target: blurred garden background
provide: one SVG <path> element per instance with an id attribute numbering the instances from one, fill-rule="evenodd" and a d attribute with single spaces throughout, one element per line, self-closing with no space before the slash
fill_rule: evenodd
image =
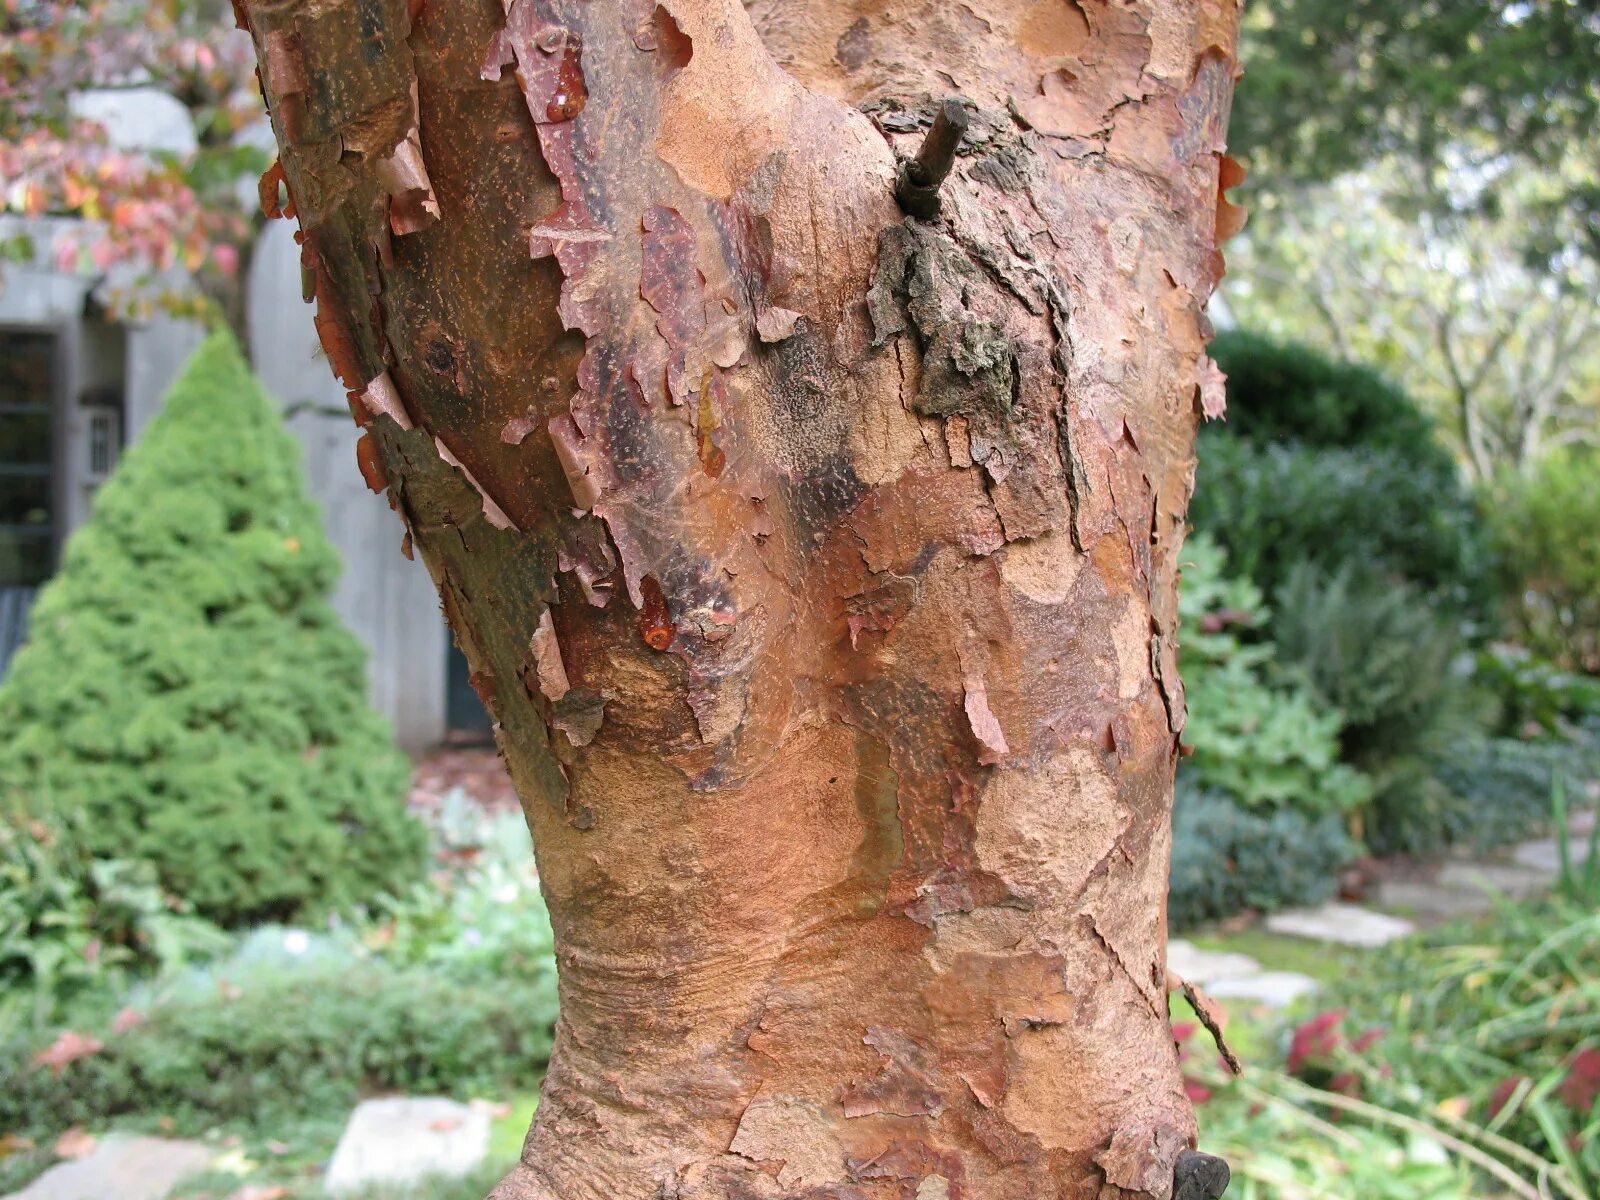
<path id="1" fill-rule="evenodd" d="M 419 1164 L 455 1175 L 418 1195 L 479 1197 L 516 1157 L 556 1020 L 555 964 L 524 823 L 450 647 L 426 575 L 400 554 L 400 527 L 353 469 L 353 430 L 301 302 L 290 223 L 267 223 L 282 206 L 247 43 L 224 4 L 0 1 L 0 1074 L 0 1195 L 99 1169 L 104 1199 L 277 1200 L 409 1194 L 334 1158 L 357 1104 L 381 1096 L 449 1099 L 413 1114 Z M 1231 1161 L 1240 1198 L 1600 1197 L 1600 868 L 1593 812 L 1600 766 L 1600 5 L 1590 0 L 1254 0 L 1231 145 L 1250 175 L 1230 195 L 1251 212 L 1212 314 L 1229 415 L 1204 429 L 1183 582 L 1183 666 L 1191 713 L 1176 807 L 1172 889 L 1173 968 L 1211 996 L 1246 1072 L 1235 1079 L 1183 1000 L 1177 1029 L 1207 1148 Z"/>

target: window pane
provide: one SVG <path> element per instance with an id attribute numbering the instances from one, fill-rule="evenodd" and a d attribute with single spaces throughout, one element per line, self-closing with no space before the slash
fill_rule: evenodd
<path id="1" fill-rule="evenodd" d="M 49 531 L 51 520 L 51 481 L 48 474 L 8 475 L 0 467 L 0 526 L 20 526 Z"/>
<path id="2" fill-rule="evenodd" d="M 51 461 L 52 414 L 47 410 L 34 413 L 8 413 L 0 410 L 0 464 L 11 463 L 49 465 Z"/>
<path id="3" fill-rule="evenodd" d="M 0 334 L 0 404 L 51 404 L 54 338 L 51 334 L 9 332 Z"/>

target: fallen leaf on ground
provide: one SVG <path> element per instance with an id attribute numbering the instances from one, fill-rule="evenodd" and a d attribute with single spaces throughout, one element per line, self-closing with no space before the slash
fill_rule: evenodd
<path id="1" fill-rule="evenodd" d="M 430 1129 L 435 1132 L 446 1133 L 460 1128 L 463 1123 L 460 1118 L 442 1118 L 430 1123 Z"/>

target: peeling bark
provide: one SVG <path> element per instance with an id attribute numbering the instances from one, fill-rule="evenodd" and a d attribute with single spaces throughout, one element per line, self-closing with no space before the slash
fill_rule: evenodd
<path id="1" fill-rule="evenodd" d="M 362 426 L 361 471 L 388 495 L 437 584 L 524 801 L 557 936 L 563 1018 L 537 1121 L 500 1200 L 822 1197 L 914 1200 L 1172 1196 L 1178 1158 L 1195 1140 L 1167 1019 L 1164 919 L 1172 780 L 1185 711 L 1176 666 L 1176 578 L 1198 421 L 1222 405 L 1202 307 L 1222 271 L 1217 238 L 1237 226 L 1222 143 L 1234 74 L 1235 0 L 749 0 L 516 0 L 419 5 L 401 0 L 242 0 L 283 158 L 262 193 L 292 195 L 320 336 Z M 900 211 L 896 183 L 950 94 L 961 96 L 967 126 L 933 220 Z"/>

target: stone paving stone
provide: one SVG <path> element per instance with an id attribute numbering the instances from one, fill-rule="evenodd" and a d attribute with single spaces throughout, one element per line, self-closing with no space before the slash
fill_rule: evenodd
<path id="1" fill-rule="evenodd" d="M 1309 909 L 1289 910 L 1268 916 L 1264 924 L 1268 931 L 1283 935 L 1364 948 L 1376 948 L 1415 932 L 1414 922 L 1352 905 L 1336 902 Z"/>
<path id="2" fill-rule="evenodd" d="M 1533 840 L 1518 846 L 1513 855 L 1513 860 L 1521 866 L 1544 874 L 1546 883 L 1559 875 L 1561 864 L 1559 848 L 1556 838 Z M 1570 860 L 1575 866 L 1586 862 L 1588 854 L 1587 834 L 1575 834 L 1569 841 Z"/>
<path id="3" fill-rule="evenodd" d="M 376 1184 L 411 1186 L 430 1178 L 457 1178 L 471 1173 L 483 1162 L 488 1150 L 491 1129 L 488 1113 L 448 1099 L 399 1097 L 368 1100 L 356 1106 L 326 1171 L 324 1186 L 330 1194 L 338 1195 Z"/>
<path id="4" fill-rule="evenodd" d="M 163 1200 L 182 1179 L 206 1169 L 216 1155 L 212 1148 L 196 1143 L 144 1137 L 107 1136 L 86 1157 L 54 1166 L 21 1191 L 4 1200 Z"/>
<path id="5" fill-rule="evenodd" d="M 1496 894 L 1515 900 L 1521 900 L 1547 890 L 1551 882 L 1551 876 L 1536 868 L 1523 865 L 1512 864 L 1452 861 L 1443 865 L 1439 871 L 1436 881 L 1440 886 L 1467 893 Z"/>
<path id="6" fill-rule="evenodd" d="M 1461 917 L 1482 915 L 1493 910 L 1494 902 L 1489 892 L 1478 886 L 1448 887 L 1432 882 L 1416 880 L 1382 880 L 1377 884 L 1373 898 L 1381 909 L 1402 911 L 1424 922 L 1437 923 Z"/>
<path id="7" fill-rule="evenodd" d="M 1251 1002 L 1273 1009 L 1285 1008 L 1301 997 L 1315 992 L 1320 985 L 1311 977 L 1293 972 L 1264 971 L 1251 976 L 1220 980 L 1206 990 L 1212 999 Z"/>
<path id="8" fill-rule="evenodd" d="M 1201 949 L 1184 939 L 1171 939 L 1168 945 L 1167 965 L 1170 969 L 1187 981 L 1210 989 L 1216 982 L 1242 978 L 1257 974 L 1262 970 L 1261 964 L 1253 958 L 1242 953 L 1209 951 Z"/>

